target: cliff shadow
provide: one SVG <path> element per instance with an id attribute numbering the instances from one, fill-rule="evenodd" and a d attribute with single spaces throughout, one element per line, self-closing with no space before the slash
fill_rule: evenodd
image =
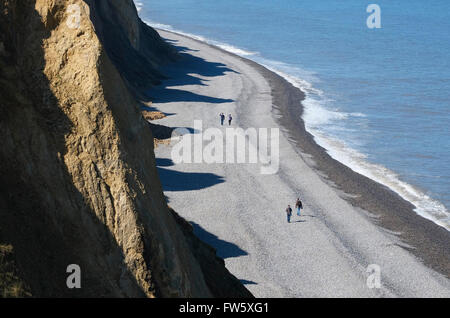
<path id="1" fill-rule="evenodd" d="M 194 233 L 199 239 L 216 249 L 217 256 L 224 259 L 229 258 L 238 257 L 248 255 L 248 253 L 235 244 L 221 239 L 215 235 L 207 231 L 198 224 L 194 222 L 190 222 L 193 227 Z"/>
<path id="2" fill-rule="evenodd" d="M 153 134 L 154 138 L 162 140 L 169 139 L 172 137 L 172 133 L 177 129 L 181 129 L 186 130 L 188 134 L 196 134 L 200 133 L 199 131 L 193 128 L 189 127 L 171 127 L 163 125 L 157 124 L 152 123 L 154 122 L 148 122 L 148 124 Z"/>
<path id="3" fill-rule="evenodd" d="M 204 275 L 205 281 L 215 297 L 222 298 L 233 298 L 237 296 L 239 298 L 253 298 L 253 296 L 244 286 L 240 280 L 239 280 L 226 269 L 224 260 L 217 255 L 217 250 L 212 246 L 201 239 L 194 233 L 194 226 L 180 216 L 172 209 L 170 209 L 178 224 L 180 225 L 188 243 L 192 248 L 194 255 L 198 260 Z M 238 253 L 242 253 L 240 249 L 237 247 Z"/>
<path id="4" fill-rule="evenodd" d="M 235 100 L 229 99 L 225 99 L 202 95 L 188 91 L 180 89 L 169 88 L 165 87 L 157 87 L 153 94 L 153 102 L 161 104 L 161 103 L 182 102 L 187 102 L 206 103 L 213 104 L 230 103 Z"/>
<path id="5" fill-rule="evenodd" d="M 164 168 L 167 167 L 174 166 L 173 160 L 169 159 L 165 159 L 157 158 L 156 161 L 157 168 L 161 183 L 164 191 L 191 191 L 198 190 L 210 187 L 225 182 L 224 177 L 212 173 L 192 172 L 183 172 L 175 170 Z"/>
<path id="6" fill-rule="evenodd" d="M 233 99 L 229 99 L 203 95 L 176 88 L 182 86 L 189 85 L 208 86 L 209 78 L 223 76 L 229 73 L 238 73 L 224 64 L 208 61 L 202 58 L 190 54 L 197 51 L 181 46 L 177 45 L 178 41 L 165 39 L 175 48 L 179 55 L 179 60 L 161 68 L 161 72 L 167 77 L 160 85 L 154 87 L 147 92 L 148 97 L 155 103 L 184 102 L 192 102 L 216 104 L 235 102 Z"/>
<path id="7" fill-rule="evenodd" d="M 257 285 L 257 284 L 256 282 L 243 279 L 240 279 L 240 282 L 244 285 Z"/>

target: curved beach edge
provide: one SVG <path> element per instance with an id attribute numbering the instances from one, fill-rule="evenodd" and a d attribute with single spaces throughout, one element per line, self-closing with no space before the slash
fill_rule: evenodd
<path id="1" fill-rule="evenodd" d="M 273 100 L 272 115 L 286 136 L 295 147 L 298 153 L 309 167 L 315 171 L 328 184 L 337 190 L 341 197 L 354 206 L 370 213 L 372 222 L 398 236 L 402 242 L 402 246 L 418 258 L 427 266 L 449 278 L 450 274 L 450 232 L 433 222 L 417 214 L 414 210 L 415 206 L 384 185 L 358 173 L 331 157 L 326 150 L 315 142 L 314 138 L 305 128 L 305 124 L 302 118 L 303 110 L 302 102 L 305 98 L 305 93 L 290 83 L 286 79 L 254 61 L 240 56 L 208 43 L 176 32 L 156 28 L 156 30 L 174 34 L 203 44 L 241 60 L 259 72 L 270 85 Z"/>

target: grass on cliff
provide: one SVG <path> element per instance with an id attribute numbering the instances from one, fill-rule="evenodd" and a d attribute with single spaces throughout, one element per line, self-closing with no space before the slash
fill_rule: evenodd
<path id="1" fill-rule="evenodd" d="M 10 245 L 0 244 L 0 297 L 7 298 L 12 298 L 27 297 L 31 296 L 24 284 L 18 276 L 17 278 L 17 269 L 14 262 L 13 257 L 13 247 Z"/>

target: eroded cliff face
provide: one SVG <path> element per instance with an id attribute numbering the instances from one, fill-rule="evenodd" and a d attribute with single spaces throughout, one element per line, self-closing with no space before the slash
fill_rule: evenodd
<path id="1" fill-rule="evenodd" d="M 7 269 L 17 289 L 15 295 L 52 296 L 200 297 L 221 296 L 239 297 L 252 295 L 228 271 L 210 248 L 197 240 L 189 229 L 190 225 L 168 210 L 157 173 L 153 148 L 153 138 L 146 120 L 142 118 L 136 98 L 149 85 L 157 83 L 161 76 L 157 66 L 176 58 L 173 49 L 159 38 L 158 34 L 139 20 L 132 0 L 71 1 L 47 0 L 0 0 L 0 132 L 1 136 L 0 159 L 0 248 L 8 252 L 8 257 L 0 257 L 0 279 Z M 77 264 L 81 267 L 82 289 L 67 289 L 68 264 Z"/>

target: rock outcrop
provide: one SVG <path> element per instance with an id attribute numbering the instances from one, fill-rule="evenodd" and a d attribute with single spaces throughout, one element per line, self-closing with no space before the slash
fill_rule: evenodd
<path id="1" fill-rule="evenodd" d="M 7 257 L 0 257 L 0 277 L 8 271 L 17 287 L 14 294 L 19 296 L 82 297 L 251 297 L 250 293 L 228 272 L 212 250 L 194 237 L 187 223 L 170 211 L 166 204 L 155 163 L 152 132 L 140 112 L 137 97 L 143 90 L 162 79 L 158 66 L 176 58 L 175 51 L 139 19 L 132 0 L 0 0 L 0 127 L 1 141 L 0 154 L 0 246 L 7 246 Z M 68 289 L 66 268 L 72 263 L 81 267 L 82 289 Z"/>

